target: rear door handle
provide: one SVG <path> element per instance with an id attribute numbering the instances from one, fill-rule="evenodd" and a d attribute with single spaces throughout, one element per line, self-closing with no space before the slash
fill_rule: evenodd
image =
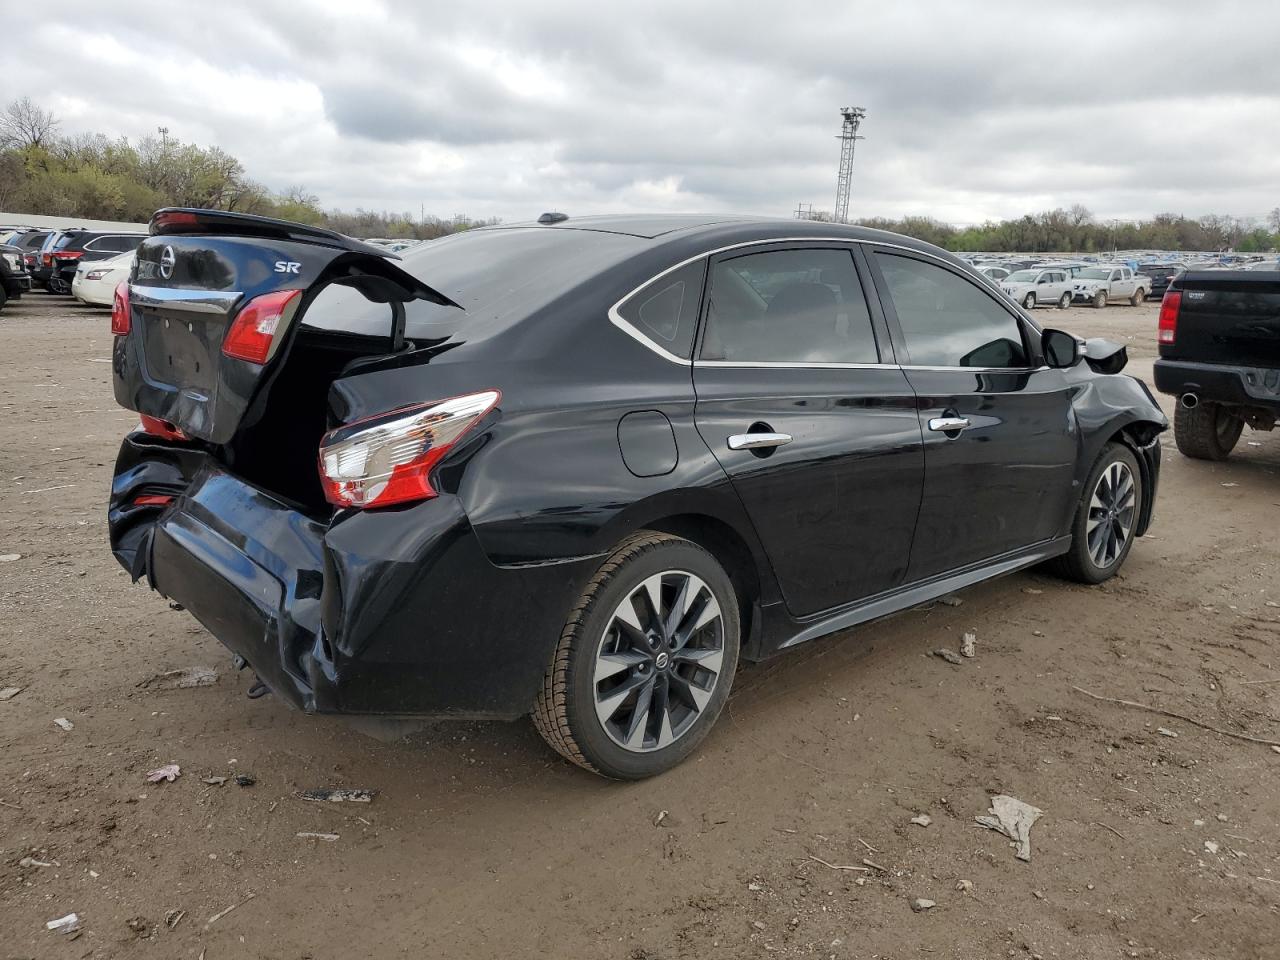
<path id="1" fill-rule="evenodd" d="M 967 428 L 971 425 L 969 419 L 957 416 L 943 416 L 929 419 L 928 424 L 930 431 L 945 432 L 952 432 L 961 431 Z"/>
<path id="2" fill-rule="evenodd" d="M 790 435 L 782 433 L 760 432 L 753 432 L 729 436 L 726 441 L 730 450 L 748 450 L 778 447 L 790 443 L 794 438 Z"/>

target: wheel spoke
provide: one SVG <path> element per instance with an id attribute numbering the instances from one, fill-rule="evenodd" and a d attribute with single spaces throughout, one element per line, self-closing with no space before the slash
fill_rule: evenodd
<path id="1" fill-rule="evenodd" d="M 637 749 L 642 747 L 653 703 L 655 682 L 653 677 L 649 676 L 646 683 L 640 688 L 635 706 L 630 721 L 624 729 L 623 738 L 625 746 L 631 749 Z"/>
<path id="2" fill-rule="evenodd" d="M 597 659 L 594 675 L 594 683 L 598 683 L 634 667 L 648 659 L 646 655 L 638 651 L 630 650 L 622 650 L 615 653 L 601 654 Z"/>
<path id="3" fill-rule="evenodd" d="M 642 687 L 651 680 L 651 676 L 637 675 L 623 681 L 620 685 L 612 689 L 602 697 L 597 694 L 596 710 L 598 718 L 602 725 L 606 725 L 615 715 L 622 704 L 636 689 Z"/>
<path id="4" fill-rule="evenodd" d="M 711 697 L 711 691 L 700 688 L 695 684 L 676 674 L 671 674 L 670 679 L 670 691 L 695 711 L 701 712 Z"/>
<path id="5" fill-rule="evenodd" d="M 702 586 L 699 580 L 694 587 L 695 582 L 693 577 L 683 576 L 676 591 L 676 595 L 664 619 L 663 626 L 664 633 L 666 638 L 674 638 L 678 628 L 690 604 Z"/>
<path id="6" fill-rule="evenodd" d="M 647 578 L 642 585 L 643 592 L 648 601 L 650 613 L 648 627 L 660 631 L 663 623 L 662 608 L 662 574 L 656 574 Z"/>
<path id="7" fill-rule="evenodd" d="M 714 673 L 718 673 L 723 659 L 723 650 L 719 649 L 685 647 L 672 654 L 674 661 L 691 663 Z"/>

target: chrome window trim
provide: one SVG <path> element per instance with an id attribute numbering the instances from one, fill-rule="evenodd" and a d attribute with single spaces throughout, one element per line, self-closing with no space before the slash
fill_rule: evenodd
<path id="1" fill-rule="evenodd" d="M 682 366 L 693 367 L 706 365 L 756 367 L 820 368 L 892 368 L 929 370 L 962 370 L 974 372 L 1026 372 L 1034 368 L 917 367 L 881 363 L 877 364 L 806 363 L 801 362 L 765 361 L 746 363 L 685 359 L 668 351 L 621 316 L 618 308 L 647 287 L 663 277 L 692 263 L 730 251 L 749 247 L 783 243 L 853 244 L 873 246 L 899 250 L 929 258 L 951 267 L 958 266 L 955 262 L 927 251 L 885 241 L 854 238 L 811 237 L 791 236 L 740 242 L 709 250 L 687 258 L 656 274 L 638 285 L 613 304 L 608 311 L 609 320 L 617 328 L 666 360 Z M 1020 313 L 1009 311 L 1007 305 L 993 295 L 992 300 L 1018 320 L 1027 319 Z M 994 281 L 985 278 L 987 283 L 994 287 Z M 1040 328 L 1032 322 L 1033 328 L 1039 332 Z"/>
<path id="2" fill-rule="evenodd" d="M 772 368 L 795 369 L 902 369 L 899 365 L 890 363 L 824 362 L 780 361 L 744 361 L 698 360 L 693 363 L 694 368 Z"/>

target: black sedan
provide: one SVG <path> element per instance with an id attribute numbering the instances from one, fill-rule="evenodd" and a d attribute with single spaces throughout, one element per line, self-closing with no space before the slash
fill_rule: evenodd
<path id="1" fill-rule="evenodd" d="M 160 211 L 113 308 L 115 398 L 143 421 L 121 447 L 110 497 L 110 544 L 126 570 L 183 606 L 258 674 L 263 686 L 305 710 L 403 717 L 530 714 L 545 739 L 567 759 L 611 778 L 640 778 L 671 768 L 707 735 L 726 701 L 736 666 L 1018 569 L 1045 562 L 1073 580 L 1096 584 L 1114 575 L 1151 521 L 1165 419 L 1143 383 L 1123 374 L 1123 349 L 1040 328 L 985 279 L 943 250 L 898 235 L 827 223 L 681 216 L 576 218 L 547 213 L 536 223 L 468 231 L 395 256 L 327 230 L 196 209 Z"/>

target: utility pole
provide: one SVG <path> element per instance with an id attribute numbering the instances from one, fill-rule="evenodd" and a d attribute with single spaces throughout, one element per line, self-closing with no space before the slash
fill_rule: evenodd
<path id="1" fill-rule="evenodd" d="M 168 136 L 170 129 L 166 126 L 157 127 L 157 132 L 162 136 L 162 151 L 167 154 L 168 146 Z"/>
<path id="2" fill-rule="evenodd" d="M 857 140 L 866 139 L 858 134 L 859 125 L 866 116 L 866 109 L 859 107 L 845 107 L 840 110 L 842 117 L 842 131 L 839 137 L 842 145 L 833 218 L 837 223 L 847 223 L 855 145 Z"/>
<path id="3" fill-rule="evenodd" d="M 813 209 L 811 203 L 798 203 L 797 208 L 794 214 L 796 219 L 805 220 L 809 220 L 813 219 Z"/>

